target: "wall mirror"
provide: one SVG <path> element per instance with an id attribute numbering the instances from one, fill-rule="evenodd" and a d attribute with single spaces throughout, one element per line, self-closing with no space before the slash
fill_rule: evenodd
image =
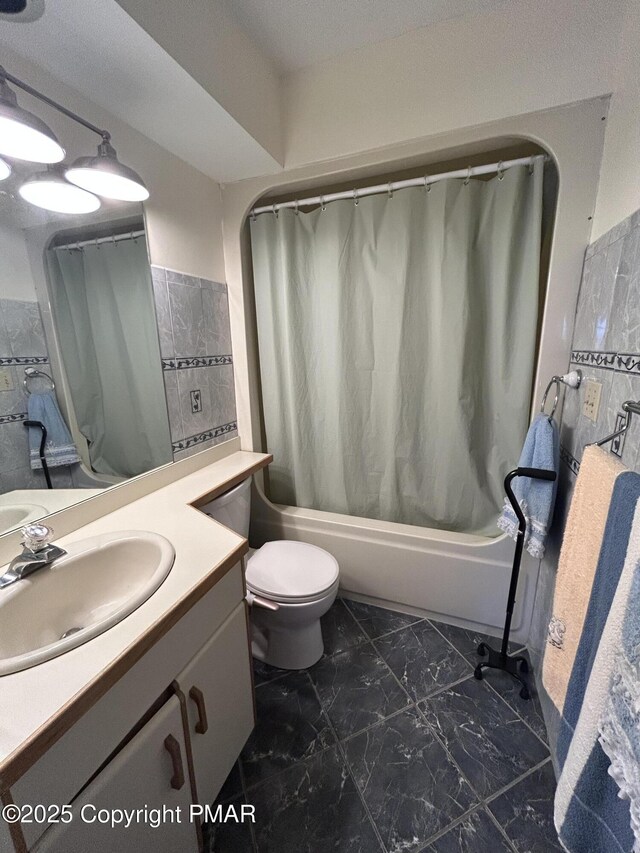
<path id="1" fill-rule="evenodd" d="M 107 200 L 97 212 L 80 215 L 51 213 L 26 202 L 17 191 L 34 164 L 15 162 L 11 175 L 0 183 L 0 534 L 89 497 L 108 487 L 172 461 L 172 449 L 142 204 Z M 42 462 L 44 431 L 49 451 Z"/>

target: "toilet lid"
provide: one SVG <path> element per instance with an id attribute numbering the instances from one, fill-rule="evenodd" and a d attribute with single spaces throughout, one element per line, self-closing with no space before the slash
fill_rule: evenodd
<path id="1" fill-rule="evenodd" d="M 320 596 L 336 582 L 339 574 L 338 564 L 334 557 L 322 549 L 307 543 L 283 541 L 267 542 L 251 556 L 247 564 L 246 581 L 251 590 L 277 601 L 308 599 Z"/>

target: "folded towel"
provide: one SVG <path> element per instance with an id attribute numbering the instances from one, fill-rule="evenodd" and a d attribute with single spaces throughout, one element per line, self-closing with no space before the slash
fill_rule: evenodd
<path id="1" fill-rule="evenodd" d="M 32 392 L 28 398 L 28 419 L 41 422 L 47 430 L 47 439 L 45 447 L 45 458 L 49 467 L 53 467 L 71 464 L 81 460 L 58 406 L 57 401 L 52 391 L 44 392 Z M 41 429 L 34 427 L 29 427 L 30 464 L 32 469 L 41 469 L 42 465 L 39 452 L 42 435 Z"/>
<path id="2" fill-rule="evenodd" d="M 571 853 L 590 851 L 618 851 L 630 853 L 633 842 L 629 802 L 620 798 L 618 788 L 608 771 L 609 761 L 599 741 L 599 729 L 620 644 L 634 571 L 640 557 L 640 475 L 628 471 L 618 476 L 614 488 L 588 607 L 563 710 L 557 748 L 558 761 L 561 771 L 555 798 L 555 823 L 563 846 Z"/>
<path id="3" fill-rule="evenodd" d="M 599 447 L 593 446 L 585 448 L 568 516 L 558 567 L 552 612 L 543 664 L 542 680 L 549 697 L 558 710 L 562 712 L 569 682 L 586 615 L 616 477 L 626 470 L 617 457 Z"/>
<path id="4" fill-rule="evenodd" d="M 514 481 L 513 490 L 527 522 L 524 545 L 532 556 L 542 558 L 544 554 L 545 543 L 553 512 L 557 487 L 557 483 L 529 478 L 521 477 Z M 539 468 L 558 471 L 559 447 L 557 427 L 554 421 L 542 413 L 535 417 L 528 431 L 517 467 Z M 518 520 L 509 500 L 505 498 L 503 510 L 497 523 L 499 528 L 515 539 L 518 532 Z"/>
<path id="5" fill-rule="evenodd" d="M 600 744 L 611 763 L 608 772 L 618 787 L 620 797 L 630 802 L 629 819 L 635 842 L 633 849 L 635 853 L 640 852 L 640 553 L 636 553 L 632 565 L 629 569 L 629 582 L 622 583 L 628 565 L 625 566 L 612 611 L 617 607 L 625 618 L 622 629 L 607 698 L 599 723 Z M 636 508 L 632 537 L 636 534 L 636 526 L 640 528 L 640 503 Z"/>

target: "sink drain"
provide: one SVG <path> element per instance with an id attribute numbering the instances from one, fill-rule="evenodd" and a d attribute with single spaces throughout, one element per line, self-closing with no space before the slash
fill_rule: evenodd
<path id="1" fill-rule="evenodd" d="M 64 639 L 82 630 L 82 627 L 75 627 L 71 628 L 66 631 L 61 635 L 60 640 Z"/>

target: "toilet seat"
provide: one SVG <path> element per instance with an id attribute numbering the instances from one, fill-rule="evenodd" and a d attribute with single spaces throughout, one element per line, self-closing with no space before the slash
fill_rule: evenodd
<path id="1" fill-rule="evenodd" d="M 306 543 L 282 540 L 273 542 L 268 542 L 252 554 L 247 562 L 246 577 L 247 586 L 252 592 L 278 602 L 287 603 L 302 603 L 311 602 L 322 598 L 338 584 L 339 565 L 333 556 L 319 547 Z"/>

